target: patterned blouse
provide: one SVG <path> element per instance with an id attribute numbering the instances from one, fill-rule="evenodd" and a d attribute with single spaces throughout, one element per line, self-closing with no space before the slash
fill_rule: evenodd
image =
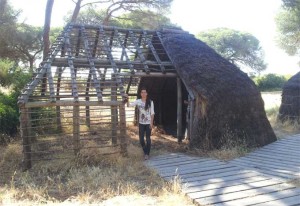
<path id="1" fill-rule="evenodd" d="M 138 99 L 128 105 L 131 107 L 133 106 L 137 106 L 139 110 L 139 123 L 142 124 L 150 124 L 151 122 L 151 115 L 154 115 L 154 105 L 152 100 L 151 102 L 151 106 L 146 111 L 145 108 L 145 102 L 144 102 L 140 99 Z"/>

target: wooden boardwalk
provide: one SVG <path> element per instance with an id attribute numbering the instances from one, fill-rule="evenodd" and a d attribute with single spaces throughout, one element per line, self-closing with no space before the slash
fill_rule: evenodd
<path id="1" fill-rule="evenodd" d="M 284 139 L 282 139 L 257 150 L 244 157 L 239 158 L 234 160 L 229 163 L 236 165 L 247 168 L 253 168 L 257 171 L 265 174 L 269 174 L 274 176 L 286 178 L 300 178 L 300 135 L 295 135 Z"/>
<path id="2" fill-rule="evenodd" d="M 184 154 L 170 154 L 153 157 L 145 164 L 155 170 L 165 179 L 171 181 L 175 178 L 180 178 L 183 190 L 183 192 L 200 205 L 228 205 L 232 206 L 255 205 L 278 206 L 300 205 L 300 188 L 288 183 L 289 179 L 299 179 L 300 165 L 300 155 L 299 151 L 300 145 L 300 135 L 297 135 L 281 140 L 257 150 L 244 157 L 233 160 L 229 162 L 224 162 L 213 159 L 189 156 Z"/>

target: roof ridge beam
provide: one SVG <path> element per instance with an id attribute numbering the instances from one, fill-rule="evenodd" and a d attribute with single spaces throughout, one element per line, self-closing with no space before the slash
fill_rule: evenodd
<path id="1" fill-rule="evenodd" d="M 124 32 L 124 33 L 128 31 L 128 29 L 119 27 L 111 26 L 109 26 L 101 25 L 104 30 L 107 31 L 113 31 L 116 27 L 119 31 L 120 32 Z M 95 30 L 99 28 L 99 26 L 97 25 L 85 25 L 86 30 L 87 29 L 90 29 Z M 79 28 L 83 25 L 81 24 L 76 24 L 72 23 L 74 24 L 69 24 L 71 25 L 75 28 Z M 140 33 L 144 30 L 142 29 L 130 29 L 135 32 Z M 155 31 L 156 30 L 145 30 L 149 33 L 153 33 L 154 35 Z"/>

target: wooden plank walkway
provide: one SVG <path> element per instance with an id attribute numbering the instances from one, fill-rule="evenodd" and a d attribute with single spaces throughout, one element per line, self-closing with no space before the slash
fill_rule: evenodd
<path id="1" fill-rule="evenodd" d="M 224 162 L 217 160 L 208 158 L 194 157 L 183 154 L 174 153 L 153 157 L 144 163 L 149 167 L 157 171 L 166 180 L 171 181 L 175 178 L 180 178 L 184 193 L 200 205 L 236 206 L 253 205 L 279 206 L 300 205 L 300 188 L 288 183 L 289 178 L 299 178 L 300 166 L 299 155 L 300 141 L 300 135 L 295 135 L 266 146 L 244 157 L 233 160 L 229 162 Z"/>
<path id="2" fill-rule="evenodd" d="M 232 164 L 247 168 L 254 168 L 254 170 L 262 173 L 285 178 L 300 178 L 300 134 L 292 136 L 287 138 L 279 140 L 274 143 L 270 144 L 251 153 L 243 157 L 230 161 Z"/>

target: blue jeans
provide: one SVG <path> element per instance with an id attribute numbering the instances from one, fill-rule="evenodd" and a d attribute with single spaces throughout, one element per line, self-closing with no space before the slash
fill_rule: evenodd
<path id="1" fill-rule="evenodd" d="M 139 124 L 139 137 L 140 143 L 143 149 L 145 155 L 149 155 L 150 154 L 151 144 L 151 139 L 150 137 L 151 133 L 150 124 Z M 146 145 L 144 139 L 144 138 L 146 132 Z"/>

